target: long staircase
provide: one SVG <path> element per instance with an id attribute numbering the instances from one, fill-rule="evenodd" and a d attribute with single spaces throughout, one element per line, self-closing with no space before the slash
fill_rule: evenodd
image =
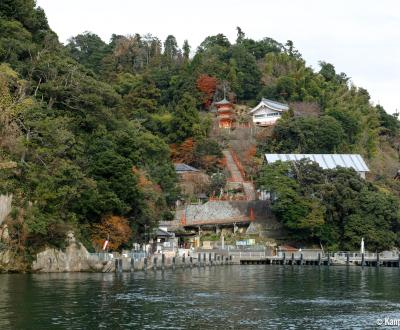
<path id="1" fill-rule="evenodd" d="M 238 167 L 236 162 L 240 161 L 239 160 L 235 160 L 230 150 L 223 150 L 223 154 L 224 154 L 226 160 L 226 164 L 231 176 L 231 181 L 234 182 L 242 183 L 245 194 L 248 200 L 255 200 L 256 194 L 255 196 L 255 191 L 253 183 L 245 180 L 243 177 L 241 172 Z"/>
<path id="2" fill-rule="evenodd" d="M 232 181 L 235 182 L 244 182 L 244 178 L 243 178 L 241 173 L 235 162 L 230 150 L 223 150 L 223 154 L 224 154 L 226 160 L 226 164 L 231 176 Z"/>

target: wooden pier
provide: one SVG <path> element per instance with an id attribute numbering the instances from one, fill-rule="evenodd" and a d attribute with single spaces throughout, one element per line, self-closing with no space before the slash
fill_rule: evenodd
<path id="1" fill-rule="evenodd" d="M 382 255 L 378 253 L 369 253 L 365 254 L 351 253 L 330 253 L 322 254 L 320 253 L 315 256 L 305 256 L 301 253 L 284 253 L 280 256 L 272 256 L 262 255 L 262 253 L 248 252 L 243 252 L 239 253 L 234 253 L 232 261 L 236 264 L 246 265 L 251 264 L 256 264 L 297 265 L 340 266 L 385 267 L 400 267 L 400 254 L 386 255 Z"/>
<path id="2" fill-rule="evenodd" d="M 116 258 L 113 259 L 113 266 L 109 271 L 122 272 L 147 271 L 153 271 L 169 269 L 174 270 L 178 268 L 212 267 L 213 266 L 229 265 L 233 264 L 233 258 L 234 257 L 215 253 L 195 253 L 188 256 L 187 255 L 181 256 L 176 256 L 168 257 L 163 254 L 154 255 L 138 259 L 126 257 Z"/>
<path id="3" fill-rule="evenodd" d="M 225 265 L 252 265 L 256 264 L 301 266 L 305 265 L 318 266 L 350 266 L 373 267 L 395 267 L 400 268 L 400 254 L 396 253 L 388 255 L 377 253 L 368 253 L 364 254 L 358 253 L 319 253 L 314 256 L 306 255 L 302 253 L 282 253 L 282 255 L 274 256 L 267 255 L 265 252 L 253 252 L 223 251 L 218 252 L 203 252 L 193 253 L 189 256 L 176 256 L 168 257 L 163 254 L 154 255 L 138 259 L 127 257 L 119 257 L 109 261 L 110 266 L 107 271 L 123 272 L 146 271 L 153 271 L 169 269 L 185 268 L 206 267 Z"/>

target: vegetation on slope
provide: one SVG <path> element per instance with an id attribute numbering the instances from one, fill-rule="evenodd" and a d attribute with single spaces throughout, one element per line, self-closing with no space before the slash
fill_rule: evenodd
<path id="1" fill-rule="evenodd" d="M 399 122 L 381 107 L 370 105 L 368 91 L 350 85 L 346 74 L 336 74 L 333 65 L 322 62 L 320 72 L 315 72 L 307 66 L 290 40 L 284 45 L 269 38 L 257 41 L 247 38 L 238 27 L 238 40 L 233 44 L 222 34 L 207 37 L 190 59 L 190 44 L 186 41 L 180 49 L 174 36 L 168 36 L 164 42 L 151 35 L 113 36 L 108 44 L 91 32 L 73 37 L 66 46 L 60 44 L 55 33 L 49 27 L 43 10 L 35 7 L 34 0 L 3 0 L 0 6 L 0 162 L 15 161 L 18 168 L 0 171 L 0 193 L 14 195 L 14 208 L 8 223 L 13 244 L 24 251 L 26 247 L 33 250 L 47 244 L 61 246 L 67 231 L 73 229 L 89 246 L 107 234 L 107 229 L 118 225 L 135 240 L 141 239 L 146 231 L 160 220 L 171 218 L 174 204 L 179 192 L 171 158 L 183 161 L 212 173 L 218 170 L 222 154 L 219 146 L 208 138 L 211 122 L 211 115 L 204 112 L 213 100 L 222 98 L 225 89 L 229 98 L 253 106 L 261 97 L 313 105 L 320 110 L 320 117 L 305 116 L 299 117 L 293 111 L 276 126 L 271 137 L 258 139 L 258 152 L 358 152 L 370 159 L 378 169 L 382 163 L 376 160 L 383 150 L 390 149 L 385 155 L 397 155 L 395 147 L 399 136 Z M 328 220 L 329 201 L 321 197 L 326 188 L 319 180 L 305 193 L 300 182 L 294 177 L 282 195 L 295 199 L 302 211 L 291 212 L 289 203 L 281 203 L 273 208 L 279 220 L 302 240 L 319 240 L 345 248 L 353 248 L 359 232 L 345 231 L 347 221 L 363 222 L 364 215 L 379 217 L 379 221 L 365 220 L 372 232 L 379 227 L 388 238 L 371 238 L 377 248 L 393 246 L 398 230 L 398 217 L 391 205 L 399 206 L 393 192 L 400 194 L 399 183 L 392 180 L 394 173 L 377 172 L 375 185 L 361 181 L 351 173 L 341 170 L 326 174 L 336 188 L 332 198 L 348 198 L 337 203 L 355 202 L 353 206 Z M 358 188 L 351 188 L 351 194 L 341 196 L 336 177 L 343 176 L 355 181 Z M 383 201 L 381 206 L 361 211 L 361 203 L 375 198 Z M 270 169 L 262 167 L 259 184 L 279 190 L 272 182 L 263 179 Z M 320 178 L 322 174 L 316 169 L 309 174 Z M 300 228 L 307 219 L 313 223 Z"/>

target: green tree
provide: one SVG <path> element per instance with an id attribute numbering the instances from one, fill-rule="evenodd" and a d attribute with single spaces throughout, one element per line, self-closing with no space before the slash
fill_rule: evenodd
<path id="1" fill-rule="evenodd" d="M 294 163 L 284 163 L 278 162 L 264 166 L 260 172 L 257 182 L 258 187 L 271 193 L 272 199 L 271 209 L 287 230 L 291 233 L 292 237 L 302 241 L 315 242 L 319 241 L 326 245 L 332 250 L 357 250 L 363 236 L 370 251 L 390 249 L 396 244 L 396 234 L 400 217 L 398 210 L 399 200 L 389 193 L 380 191 L 372 184 L 361 178 L 354 170 L 341 168 L 330 170 L 323 170 L 316 164 L 308 160 L 302 160 Z"/>
<path id="2" fill-rule="evenodd" d="M 261 74 L 259 70 L 255 59 L 253 55 L 249 54 L 244 47 L 240 46 L 236 46 L 232 48 L 232 56 L 233 62 L 231 62 L 235 67 L 236 71 L 237 81 L 237 88 L 235 92 L 240 99 L 250 99 L 256 96 L 260 90 L 261 86 Z"/>
<path id="3" fill-rule="evenodd" d="M 71 55 L 76 61 L 85 66 L 94 72 L 99 73 L 101 72 L 103 65 L 103 58 L 111 52 L 107 44 L 97 35 L 89 32 L 85 32 L 69 39 L 67 46 L 66 46 L 69 51 Z"/>
<path id="4" fill-rule="evenodd" d="M 237 44 L 239 44 L 243 42 L 245 38 L 245 34 L 240 27 L 236 27 L 237 33 L 236 45 Z"/>
<path id="5" fill-rule="evenodd" d="M 170 142 L 182 142 L 188 138 L 193 136 L 196 124 L 200 121 L 198 111 L 196 108 L 196 104 L 195 99 L 188 94 L 184 94 L 182 98 L 177 105 L 173 114 L 173 118 L 171 123 L 171 127 Z"/>
<path id="6" fill-rule="evenodd" d="M 188 40 L 185 40 L 182 48 L 183 52 L 183 55 L 184 59 L 189 60 L 190 52 L 191 47 L 190 46 Z"/>
<path id="7" fill-rule="evenodd" d="M 262 151 L 266 151 L 288 153 L 333 153 L 340 152 L 345 138 L 345 134 L 343 129 L 339 122 L 334 118 L 330 116 L 323 116 L 319 118 L 315 117 L 290 117 L 284 120 L 280 120 L 277 124 L 274 129 L 272 138 L 265 141 L 265 144 L 258 145 Z"/>
<path id="8" fill-rule="evenodd" d="M 173 35 L 168 35 L 165 41 L 164 42 L 164 54 L 169 60 L 175 59 L 178 53 L 178 47 L 176 39 Z"/>

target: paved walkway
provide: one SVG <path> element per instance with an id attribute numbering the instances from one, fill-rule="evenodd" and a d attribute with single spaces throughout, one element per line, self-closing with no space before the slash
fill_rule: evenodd
<path id="1" fill-rule="evenodd" d="M 223 153 L 226 159 L 226 164 L 231 176 L 232 181 L 235 182 L 239 182 L 243 184 L 244 191 L 246 196 L 249 200 L 255 200 L 256 195 L 255 192 L 254 186 L 251 182 L 245 181 L 239 169 L 234 160 L 230 150 L 223 150 Z"/>
<path id="2" fill-rule="evenodd" d="M 228 150 L 223 150 L 223 153 L 226 159 L 226 164 L 231 176 L 233 182 L 244 182 L 244 178 L 243 178 L 239 169 L 236 164 L 230 151 Z"/>
<path id="3" fill-rule="evenodd" d="M 256 198 L 256 196 L 254 186 L 252 182 L 243 182 L 244 191 L 246 196 L 247 198 L 248 196 L 248 200 L 255 200 Z"/>

